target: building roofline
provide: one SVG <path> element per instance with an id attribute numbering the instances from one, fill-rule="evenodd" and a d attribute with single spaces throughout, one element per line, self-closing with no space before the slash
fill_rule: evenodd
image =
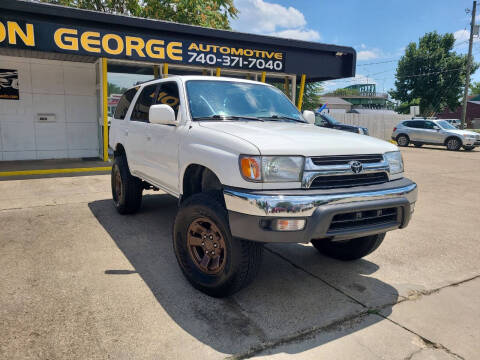
<path id="1" fill-rule="evenodd" d="M 340 52 L 356 56 L 356 51 L 351 47 L 275 37 L 273 36 L 252 34 L 228 30 L 222 30 L 161 20 L 157 20 L 117 14 L 112 14 L 89 10 L 75 8 L 53 4 L 35 2 L 20 0 L 2 0 L 0 3 L 0 9 L 50 16 L 54 16 L 84 21 L 104 23 L 115 25 L 129 26 L 139 28 L 143 28 L 148 30 L 173 32 L 187 34 L 193 34 L 197 36 L 213 37 L 233 41 L 245 41 L 271 45 L 323 51 Z"/>

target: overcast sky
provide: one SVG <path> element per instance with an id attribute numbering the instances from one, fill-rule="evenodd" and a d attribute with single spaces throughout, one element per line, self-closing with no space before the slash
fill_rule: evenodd
<path id="1" fill-rule="evenodd" d="M 232 28 L 238 31 L 270 35 L 333 44 L 352 46 L 357 50 L 357 74 L 355 79 L 339 80 L 325 83 L 325 89 L 330 90 L 355 83 L 372 82 L 377 83 L 377 92 L 387 91 L 394 86 L 394 76 L 397 62 L 409 42 L 416 41 L 425 33 L 431 31 L 454 33 L 456 38 L 455 52 L 466 53 L 468 49 L 469 24 L 470 18 L 464 10 L 472 7 L 472 1 L 462 0 L 299 0 L 292 1 L 282 0 L 235 0 L 235 4 L 240 11 L 238 19 L 232 21 Z M 131 76 L 110 74 L 108 79 L 123 86 L 130 86 L 133 80 Z M 480 59 L 480 43 L 474 43 L 473 56 Z M 480 81 L 480 70 L 473 76 L 473 80 Z M 136 77 L 140 81 L 148 79 Z M 476 20 L 480 21 L 480 14 Z"/>

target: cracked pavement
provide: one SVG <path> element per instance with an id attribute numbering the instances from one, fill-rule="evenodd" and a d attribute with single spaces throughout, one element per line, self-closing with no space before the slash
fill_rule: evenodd
<path id="1" fill-rule="evenodd" d="M 272 244 L 267 246 L 261 272 L 252 285 L 229 299 L 213 299 L 193 289 L 184 278 L 176 263 L 172 248 L 171 229 L 176 210 L 176 200 L 164 194 L 147 192 L 140 213 L 123 217 L 116 213 L 111 203 L 109 176 L 103 175 L 0 181 L 0 358 L 11 359 L 132 359 L 220 359 L 224 358 L 379 359 L 478 359 L 480 355 L 480 232 L 478 219 L 480 199 L 480 152 L 452 152 L 427 147 L 403 149 L 407 175 L 419 184 L 419 198 L 412 222 L 407 229 L 391 232 L 377 251 L 362 260 L 344 263 L 324 257 L 308 244 Z"/>

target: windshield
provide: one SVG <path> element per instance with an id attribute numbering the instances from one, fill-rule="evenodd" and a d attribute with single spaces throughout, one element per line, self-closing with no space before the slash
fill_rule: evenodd
<path id="1" fill-rule="evenodd" d="M 435 123 L 441 127 L 441 128 L 446 129 L 456 129 L 454 130 L 458 129 L 456 127 L 452 125 L 448 122 L 444 120 L 440 120 L 442 121 L 438 121 Z"/>
<path id="2" fill-rule="evenodd" d="M 299 111 L 279 89 L 266 85 L 229 81 L 203 80 L 188 80 L 186 86 L 191 116 L 194 120 L 215 119 L 220 120 L 224 119 L 251 120 L 259 119 L 264 120 L 287 121 L 298 121 L 305 122 Z"/>

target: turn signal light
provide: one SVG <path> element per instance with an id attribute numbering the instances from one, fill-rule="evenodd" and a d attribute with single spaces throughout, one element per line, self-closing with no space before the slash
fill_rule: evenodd
<path id="1" fill-rule="evenodd" d="M 241 170 L 243 177 L 251 181 L 260 181 L 261 179 L 261 171 L 260 158 L 258 157 L 245 157 L 241 158 L 240 163 Z"/>
<path id="2" fill-rule="evenodd" d="M 303 219 L 277 219 L 272 221 L 272 230 L 281 231 L 296 231 L 303 230 L 305 226 L 305 220 Z"/>

